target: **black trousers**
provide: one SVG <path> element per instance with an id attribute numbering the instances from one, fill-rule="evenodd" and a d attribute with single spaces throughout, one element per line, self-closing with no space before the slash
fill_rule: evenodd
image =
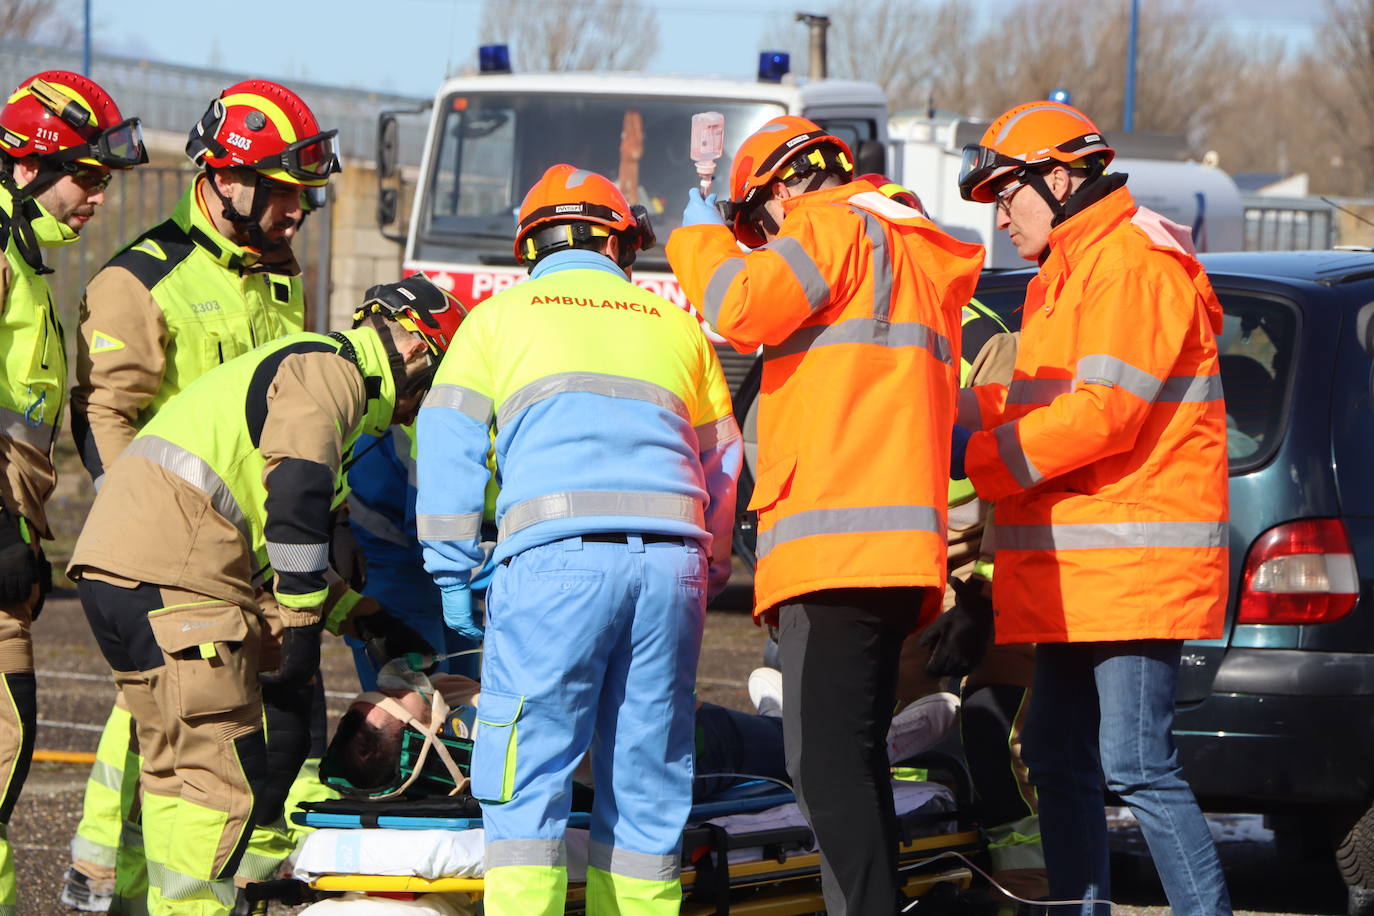
<path id="1" fill-rule="evenodd" d="M 886 750 L 886 735 L 893 713 L 901 642 L 915 625 L 928 590 L 921 588 L 834 589 L 806 595 L 779 608 L 779 651 L 784 683 L 783 712 L 787 766 L 803 813 L 814 832 L 821 851 L 823 894 L 831 916 L 864 916 L 895 913 L 898 899 L 897 854 L 898 835 Z"/>

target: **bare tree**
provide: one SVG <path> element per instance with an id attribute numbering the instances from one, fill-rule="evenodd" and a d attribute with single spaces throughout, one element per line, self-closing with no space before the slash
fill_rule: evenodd
<path id="1" fill-rule="evenodd" d="M 1374 191 L 1374 0 L 1328 0 L 1329 24 L 1320 32 L 1316 45 L 1296 70 L 1298 93 L 1310 110 L 1319 113 L 1320 119 L 1317 131 L 1302 130 L 1309 124 L 1295 125 L 1291 142 L 1312 179 L 1314 191 L 1367 195 Z"/>
<path id="2" fill-rule="evenodd" d="M 479 32 L 484 42 L 502 42 L 511 46 L 513 62 L 525 69 L 558 71 L 581 70 L 618 70 L 643 68 L 659 46 L 659 28 L 657 14 L 638 0 L 565 0 L 555 3 L 544 0 L 485 0 Z"/>
<path id="3" fill-rule="evenodd" d="M 45 41 L 64 46 L 74 45 L 78 32 L 75 19 L 75 5 L 68 0 L 0 0 L 0 39 L 24 41 Z"/>

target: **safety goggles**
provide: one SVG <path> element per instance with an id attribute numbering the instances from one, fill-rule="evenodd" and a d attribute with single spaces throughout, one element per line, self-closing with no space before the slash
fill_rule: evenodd
<path id="1" fill-rule="evenodd" d="M 976 144 L 970 144 L 963 148 L 958 184 L 962 197 L 966 200 L 973 200 L 972 191 L 996 175 L 1009 170 L 1019 170 L 1026 167 L 1026 162 L 1005 155 L 991 148 Z"/>
<path id="2" fill-rule="evenodd" d="M 95 193 L 103 190 L 108 187 L 112 179 L 112 172 L 107 169 L 87 166 L 76 163 L 66 163 L 62 169 L 72 178 L 75 183 L 88 193 Z"/>
<path id="3" fill-rule="evenodd" d="M 148 162 L 148 158 L 141 130 L 141 121 L 137 118 L 130 118 L 101 132 L 90 144 L 92 158 L 107 168 L 128 168 Z"/>
<path id="4" fill-rule="evenodd" d="M 330 130 L 297 141 L 289 145 L 279 153 L 264 157 L 246 167 L 257 170 L 279 169 L 300 182 L 323 182 L 332 174 L 341 172 L 341 165 L 335 150 L 333 139 L 337 134 L 338 130 Z"/>

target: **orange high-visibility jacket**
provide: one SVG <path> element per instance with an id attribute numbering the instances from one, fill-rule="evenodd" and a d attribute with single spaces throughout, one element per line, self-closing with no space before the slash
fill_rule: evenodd
<path id="1" fill-rule="evenodd" d="M 994 605 L 998 643 L 1208 638 L 1221 635 L 1227 590 L 1228 485 L 1225 417 L 1215 338 L 1224 316 L 1202 266 L 1190 255 L 1186 231 L 1137 206 L 1127 188 L 1120 188 L 1059 225 L 1050 233 L 1050 253 L 1028 287 L 1012 384 L 966 389 L 960 397 L 959 422 L 983 429 L 969 440 L 965 466 L 980 496 L 996 501 Z"/>
<path id="2" fill-rule="evenodd" d="M 790 198 L 778 238 L 753 252 L 743 254 L 727 229 L 719 226 L 691 226 L 674 231 L 667 245 L 668 258 L 686 294 L 735 348 L 748 353 L 763 345 L 765 361 L 758 412 L 759 466 L 751 507 L 759 512 L 756 617 L 797 596 L 832 587 L 944 586 L 950 435 L 958 380 L 961 310 L 971 297 L 983 259 L 983 248 L 954 240 L 917 212 L 881 195 L 865 181 Z M 938 594 L 927 614 L 938 612 Z"/>

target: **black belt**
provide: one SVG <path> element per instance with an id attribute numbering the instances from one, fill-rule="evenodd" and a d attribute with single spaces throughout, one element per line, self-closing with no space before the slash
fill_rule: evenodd
<path id="1" fill-rule="evenodd" d="M 645 544 L 666 543 L 686 544 L 686 538 L 682 536 L 659 534 L 634 534 L 619 532 L 607 532 L 581 535 L 581 540 L 585 542 L 628 544 L 630 537 L 638 537 Z"/>

